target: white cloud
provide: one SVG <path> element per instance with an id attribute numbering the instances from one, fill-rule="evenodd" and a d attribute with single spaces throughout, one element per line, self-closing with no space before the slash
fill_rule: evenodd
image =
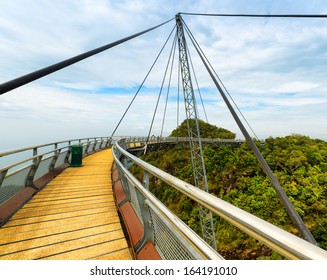
<path id="1" fill-rule="evenodd" d="M 303 133 L 327 138 L 323 132 L 326 105 L 327 45 L 327 20 L 266 19 L 197 17 L 184 15 L 185 20 L 236 102 L 255 129 L 257 134 L 265 136 L 291 134 L 290 128 Z M 193 12 L 252 13 L 319 13 L 327 11 L 323 1 L 276 1 L 220 1 L 219 6 L 215 0 L 197 1 L 144 1 L 74 0 L 70 1 L 30 0 L 2 0 L 0 11 L 0 83 L 130 35 L 153 26 L 173 17 L 179 11 Z M 46 137 L 66 138 L 94 134 L 110 134 L 154 60 L 174 25 L 172 21 L 166 26 L 48 76 L 0 97 L 0 107 L 1 125 L 4 129 L 6 139 L 21 137 L 31 130 L 36 135 L 43 130 Z M 118 134 L 147 134 L 171 43 L 146 82 L 147 89 L 136 101 L 129 114 L 130 118 L 123 122 Z M 205 88 L 203 95 L 206 104 L 209 121 L 240 133 L 198 58 L 192 55 L 200 86 Z M 171 131 L 176 124 L 175 105 L 168 111 L 165 131 Z M 161 125 L 158 117 L 155 123 L 156 134 L 160 133 Z M 163 108 L 161 104 L 157 114 L 162 116 Z M 175 76 L 172 84 L 178 82 Z M 297 114 L 300 121 L 296 124 Z M 181 114 L 185 112 L 182 106 Z"/>
<path id="2" fill-rule="evenodd" d="M 283 83 L 285 84 L 280 85 L 275 88 L 271 89 L 272 92 L 282 93 L 285 92 L 289 93 L 290 92 L 300 92 L 310 90 L 318 87 L 320 85 L 315 83 L 296 81 L 292 81 L 294 82 Z"/>

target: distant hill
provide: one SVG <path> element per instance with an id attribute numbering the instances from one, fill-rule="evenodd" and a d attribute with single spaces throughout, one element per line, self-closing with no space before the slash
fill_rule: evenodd
<path id="1" fill-rule="evenodd" d="M 224 128 L 221 128 L 201 120 L 199 120 L 200 132 L 201 137 L 204 138 L 212 138 L 231 139 L 235 139 L 236 135 L 236 134 Z M 184 120 L 176 129 L 172 131 L 170 137 L 188 137 L 188 133 L 187 120 Z M 192 126 L 195 126 L 195 120 L 193 119 L 191 120 L 190 121 Z"/>

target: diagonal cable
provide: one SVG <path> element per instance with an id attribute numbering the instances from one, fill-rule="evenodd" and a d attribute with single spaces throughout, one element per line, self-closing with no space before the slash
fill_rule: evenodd
<path id="1" fill-rule="evenodd" d="M 179 132 L 178 134 L 179 130 L 178 128 L 179 124 L 179 116 L 180 112 L 179 114 L 180 100 L 180 91 L 181 75 L 181 71 L 178 71 L 178 91 L 177 108 L 177 126 L 176 124 L 177 132 L 176 130 L 177 134 L 177 140 L 178 142 Z M 179 66 L 178 64 L 178 69 L 181 69 L 181 62 L 182 61 L 178 60 Z"/>
<path id="2" fill-rule="evenodd" d="M 172 57 L 173 57 L 171 65 L 170 73 L 169 78 L 168 87 L 167 92 L 165 105 L 163 119 L 161 131 L 160 136 L 164 135 L 163 134 L 163 131 L 165 122 L 167 107 L 168 100 L 170 91 L 171 82 L 173 70 L 174 63 L 174 59 L 176 51 L 177 41 L 177 32 L 175 35 L 174 44 L 173 42 L 174 47 L 172 48 L 174 48 Z"/>
<path id="3" fill-rule="evenodd" d="M 206 69 L 211 78 L 216 86 L 229 110 L 238 126 L 243 134 L 250 147 L 257 158 L 263 169 L 270 181 L 276 192 L 280 198 L 288 214 L 293 222 L 297 227 L 300 233 L 304 239 L 316 245 L 317 243 L 312 234 L 306 226 L 299 214 L 291 202 L 272 171 L 261 153 L 236 113 L 234 109 L 226 95 L 223 89 L 219 83 L 210 67 L 199 49 L 191 37 L 191 40 Z"/>
<path id="4" fill-rule="evenodd" d="M 78 62 L 92 56 L 109 49 L 130 40 L 153 30 L 158 28 L 163 25 L 164 25 L 173 20 L 171 19 L 167 21 L 156 26 L 124 38 L 114 42 L 92 50 L 73 57 L 52 65 L 44 68 L 25 75 L 4 83 L 0 84 L 0 95 L 38 79 L 60 70 Z"/>
<path id="5" fill-rule="evenodd" d="M 111 135 L 111 139 L 112 138 L 120 125 L 122 121 L 126 115 L 131 106 L 139 93 L 149 75 L 154 67 L 163 51 L 167 44 L 176 27 L 174 26 L 163 46 L 160 51 L 152 65 L 149 70 L 141 84 L 131 101 L 128 106 L 118 123 Z"/>
<path id="6" fill-rule="evenodd" d="M 187 47 L 188 55 L 190 62 L 193 74 L 196 84 L 198 92 L 202 105 L 203 110 L 204 112 L 205 118 L 207 123 L 209 123 L 206 111 L 203 100 L 202 96 L 198 82 L 197 78 L 193 64 L 193 63 L 188 46 Z"/>
<path id="7" fill-rule="evenodd" d="M 227 89 L 217 73 L 210 62 L 200 46 L 196 40 L 194 36 L 186 24 L 184 20 L 183 19 L 183 23 L 186 28 L 188 34 L 193 41 L 193 45 L 194 43 L 198 48 L 205 60 L 210 67 L 213 72 L 220 83 L 238 111 L 250 129 L 257 140 L 259 140 L 258 136 L 257 136 L 252 127 L 247 120 L 242 112 Z"/>
<path id="8" fill-rule="evenodd" d="M 172 54 L 174 49 L 174 43 L 173 43 L 171 48 L 170 53 L 166 67 L 160 90 L 156 104 L 154 112 L 151 123 L 149 131 L 146 142 L 146 146 L 148 144 L 154 121 L 157 111 L 159 103 L 162 93 L 163 88 L 166 78 L 168 71 L 169 65 L 172 58 Z"/>

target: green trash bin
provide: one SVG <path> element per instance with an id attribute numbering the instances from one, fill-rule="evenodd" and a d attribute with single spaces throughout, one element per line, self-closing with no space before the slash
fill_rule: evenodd
<path id="1" fill-rule="evenodd" d="M 73 167 L 81 167 L 82 165 L 83 147 L 82 145 L 73 145 L 75 146 L 70 146 L 71 152 L 71 162 L 70 166 Z"/>

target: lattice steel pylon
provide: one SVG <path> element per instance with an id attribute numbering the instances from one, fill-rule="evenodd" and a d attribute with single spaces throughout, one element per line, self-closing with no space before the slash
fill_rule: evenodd
<path id="1" fill-rule="evenodd" d="M 180 15 L 177 13 L 176 18 L 177 33 L 179 48 L 179 55 L 183 88 L 185 108 L 188 128 L 188 133 L 191 152 L 191 156 L 194 176 L 194 185 L 199 188 L 207 192 L 208 192 L 208 185 L 206 175 L 200 131 L 196 101 L 192 84 L 185 37 L 184 34 L 183 24 Z M 213 225 L 212 212 L 199 204 L 200 219 L 203 239 L 213 248 L 217 250 L 214 226 Z"/>

